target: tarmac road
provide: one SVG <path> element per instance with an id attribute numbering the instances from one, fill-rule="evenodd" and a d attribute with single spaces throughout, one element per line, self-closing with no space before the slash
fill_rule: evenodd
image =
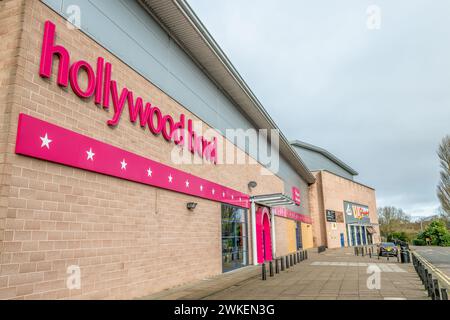
<path id="1" fill-rule="evenodd" d="M 435 267 L 441 271 L 447 276 L 450 277 L 450 247 L 440 247 L 424 246 L 422 247 L 414 246 L 413 249 L 417 252 L 430 263 Z"/>

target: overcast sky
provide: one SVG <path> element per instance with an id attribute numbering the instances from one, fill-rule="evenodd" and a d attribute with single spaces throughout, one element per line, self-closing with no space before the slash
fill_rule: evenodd
<path id="1" fill-rule="evenodd" d="M 380 0 L 376 1 L 354 0 L 283 0 L 279 1 L 253 0 L 188 0 L 194 10 L 242 76 L 288 138 L 301 140 L 327 149 L 359 172 L 357 180 L 376 188 L 378 206 L 391 205 L 400 207 L 413 216 L 432 215 L 439 205 L 435 192 L 439 177 L 439 162 L 436 155 L 436 150 L 443 136 L 450 133 L 450 0 Z M 381 22 L 377 30 L 376 14 L 366 14 L 369 5 L 377 5 L 381 12 Z"/>

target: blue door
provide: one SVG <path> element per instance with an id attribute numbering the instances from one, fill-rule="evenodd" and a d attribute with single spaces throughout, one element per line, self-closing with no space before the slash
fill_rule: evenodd
<path id="1" fill-rule="evenodd" d="M 340 239 L 341 247 L 344 247 L 345 245 L 344 237 L 344 233 L 340 233 Z"/>

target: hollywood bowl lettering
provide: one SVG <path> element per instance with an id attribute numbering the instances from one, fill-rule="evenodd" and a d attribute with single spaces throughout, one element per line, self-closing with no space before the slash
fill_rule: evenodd
<path id="1" fill-rule="evenodd" d="M 217 165 L 217 140 L 216 136 L 210 140 L 196 133 L 193 127 L 193 121 L 188 118 L 186 127 L 186 118 L 184 114 L 180 114 L 178 122 L 174 120 L 171 115 L 164 115 L 160 109 L 148 102 L 144 102 L 143 98 L 135 95 L 132 91 L 124 87 L 120 90 L 116 80 L 112 80 L 112 65 L 101 57 L 97 57 L 96 70 L 87 62 L 83 60 L 76 61 L 71 64 L 69 51 L 64 46 L 55 44 L 56 27 L 51 21 L 45 21 L 39 73 L 42 78 L 51 78 L 53 59 L 56 55 L 59 60 L 57 78 L 57 84 L 62 87 L 71 87 L 73 92 L 79 97 L 83 99 L 93 98 L 95 104 L 100 105 L 107 110 L 112 102 L 114 116 L 106 122 L 110 126 L 118 126 L 125 104 L 128 104 L 129 118 L 132 123 L 139 121 L 140 127 L 147 128 L 155 135 L 162 135 L 166 141 L 172 141 L 180 147 L 186 145 L 189 151 Z M 87 79 L 87 87 L 82 89 L 79 83 L 79 76 L 81 72 L 85 72 Z"/>

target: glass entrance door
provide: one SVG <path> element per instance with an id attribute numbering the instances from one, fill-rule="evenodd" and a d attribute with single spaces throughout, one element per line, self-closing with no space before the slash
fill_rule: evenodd
<path id="1" fill-rule="evenodd" d="M 222 204 L 222 266 L 223 272 L 229 271 L 248 265 L 248 248 L 247 219 L 247 210 L 233 206 Z"/>

